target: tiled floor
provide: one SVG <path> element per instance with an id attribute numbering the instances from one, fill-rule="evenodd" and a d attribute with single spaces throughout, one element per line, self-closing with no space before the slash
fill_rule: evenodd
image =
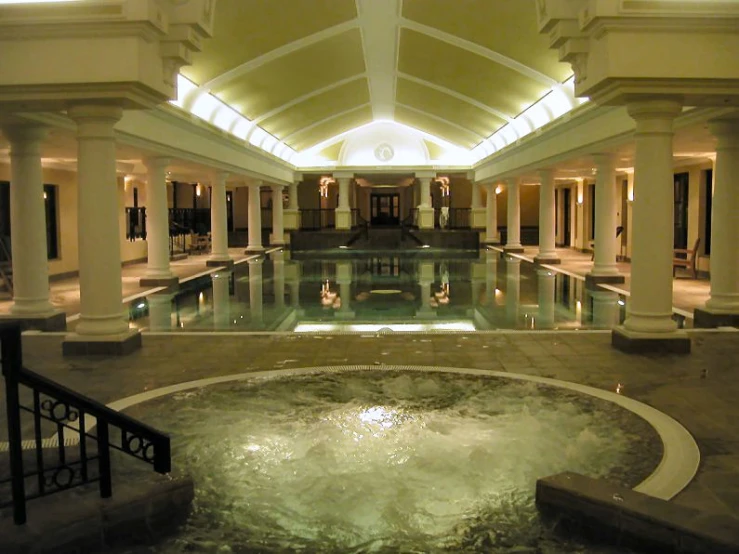
<path id="1" fill-rule="evenodd" d="M 654 406 L 680 421 L 696 438 L 703 456 L 699 473 L 695 481 L 676 498 L 676 502 L 714 512 L 739 514 L 739 402 L 739 333 L 725 332 L 694 332 L 694 352 L 688 356 L 640 356 L 623 354 L 610 347 L 610 334 L 606 332 L 540 332 L 414 335 L 338 335 L 332 336 L 276 335 L 252 335 L 144 336 L 143 350 L 122 358 L 65 358 L 61 356 L 60 335 L 24 335 L 25 366 L 104 402 L 167 385 L 209 377 L 257 370 L 349 364 L 387 365 L 406 364 L 480 368 L 545 376 L 612 390 L 620 383 L 624 394 Z"/>

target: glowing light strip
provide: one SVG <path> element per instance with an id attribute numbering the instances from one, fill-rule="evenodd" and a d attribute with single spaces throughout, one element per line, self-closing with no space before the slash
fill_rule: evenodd
<path id="1" fill-rule="evenodd" d="M 217 127 L 231 135 L 287 162 L 295 155 L 296 151 L 242 115 L 236 110 L 213 95 L 203 91 L 199 91 L 197 85 L 182 75 L 178 75 L 177 100 L 170 100 L 171 104 L 192 114 Z"/>

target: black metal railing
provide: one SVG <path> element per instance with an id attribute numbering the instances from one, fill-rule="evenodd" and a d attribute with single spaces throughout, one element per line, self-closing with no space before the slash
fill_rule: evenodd
<path id="1" fill-rule="evenodd" d="M 471 208 L 449 208 L 449 227 L 452 229 L 471 229 Z"/>
<path id="2" fill-rule="evenodd" d="M 169 221 L 169 247 L 170 257 L 176 254 L 186 253 L 186 237 L 192 233 L 192 230 L 173 221 Z"/>
<path id="3" fill-rule="evenodd" d="M 23 367 L 20 324 L 14 323 L 0 323 L 0 341 L 2 372 L 5 382 L 10 468 L 10 477 L 0 476 L 0 508 L 13 505 L 14 522 L 19 525 L 26 522 L 26 502 L 89 483 L 99 482 L 100 497 L 107 498 L 112 495 L 111 460 L 111 448 L 153 465 L 154 471 L 164 474 L 171 471 L 170 437 L 152 428 Z M 32 429 L 33 439 L 23 442 L 23 430 Z M 55 432 L 56 440 L 43 440 L 43 433 Z M 24 425 L 24 414 L 31 416 L 30 425 Z"/>
<path id="4" fill-rule="evenodd" d="M 206 208 L 169 208 L 169 221 L 196 233 L 204 235 L 211 231 L 211 220 L 210 209 Z"/>
<path id="5" fill-rule="evenodd" d="M 310 230 L 315 230 L 335 227 L 335 209 L 301 209 L 301 229 Z"/>
<path id="6" fill-rule="evenodd" d="M 145 240 L 147 235 L 146 228 L 146 207 L 125 207 L 126 217 L 126 238 L 130 241 L 141 239 Z"/>

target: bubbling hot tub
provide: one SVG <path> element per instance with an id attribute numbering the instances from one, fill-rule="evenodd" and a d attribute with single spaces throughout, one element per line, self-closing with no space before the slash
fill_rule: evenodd
<path id="1" fill-rule="evenodd" d="M 630 487 L 656 478 L 650 475 L 663 461 L 663 441 L 651 423 L 616 403 L 558 385 L 562 383 L 488 371 L 435 368 L 349 368 L 321 368 L 229 376 L 175 386 L 144 394 L 113 404 L 172 434 L 174 465 L 192 474 L 196 485 L 195 509 L 179 535 L 155 547 L 162 554 L 193 552 L 520 552 L 570 553 L 582 551 L 583 546 L 557 538 L 539 519 L 534 503 L 535 479 L 567 470 L 609 479 Z M 587 552 L 619 552 L 624 551 L 588 545 Z"/>

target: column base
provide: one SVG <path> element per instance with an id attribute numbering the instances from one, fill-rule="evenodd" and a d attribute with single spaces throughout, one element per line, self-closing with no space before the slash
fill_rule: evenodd
<path id="1" fill-rule="evenodd" d="M 336 208 L 335 213 L 335 228 L 338 230 L 347 230 L 351 229 L 351 209 L 347 208 Z"/>
<path id="2" fill-rule="evenodd" d="M 714 312 L 704 308 L 696 308 L 694 311 L 694 327 L 699 328 L 735 327 L 739 327 L 739 313 L 728 313 Z"/>
<path id="3" fill-rule="evenodd" d="M 139 282 L 139 286 L 144 287 L 156 287 L 163 286 L 167 287 L 179 285 L 179 278 L 175 276 L 170 277 L 161 278 L 151 277 L 142 277 Z"/>
<path id="4" fill-rule="evenodd" d="M 418 207 L 418 229 L 434 229 L 434 209 L 430 207 Z"/>
<path id="5" fill-rule="evenodd" d="M 500 246 L 500 238 L 498 237 L 494 237 L 489 239 L 487 238 L 486 237 L 482 244 L 493 246 Z"/>
<path id="6" fill-rule="evenodd" d="M 691 350 L 691 340 L 685 331 L 680 330 L 668 333 L 644 333 L 629 331 L 622 326 L 618 326 L 612 330 L 612 346 L 618 350 L 632 354 L 658 353 L 671 354 L 689 354 Z"/>
<path id="7" fill-rule="evenodd" d="M 625 277 L 619 274 L 615 275 L 594 275 L 588 272 L 585 277 L 586 287 L 587 285 L 608 284 L 620 284 L 625 282 Z"/>
<path id="8" fill-rule="evenodd" d="M 170 255 L 170 262 L 173 261 L 178 261 L 183 260 L 188 258 L 188 254 L 185 252 L 180 252 L 182 253 L 177 253 Z"/>
<path id="9" fill-rule="evenodd" d="M 244 253 L 247 254 L 258 254 L 264 252 L 265 248 L 264 247 L 260 245 L 261 246 L 249 246 L 245 249 Z"/>
<path id="10" fill-rule="evenodd" d="M 541 264 L 556 265 L 561 264 L 561 260 L 558 257 L 546 256 L 541 257 L 537 255 L 534 259 L 535 264 Z"/>
<path id="11" fill-rule="evenodd" d="M 206 267 L 217 267 L 232 268 L 234 265 L 234 260 L 229 258 L 228 260 L 206 260 Z"/>
<path id="12" fill-rule="evenodd" d="M 296 230 L 300 228 L 300 211 L 296 209 L 285 209 L 283 213 L 284 230 Z"/>
<path id="13" fill-rule="evenodd" d="M 69 356 L 102 355 L 109 356 L 124 356 L 132 353 L 138 350 L 142 347 L 142 334 L 137 330 L 131 330 L 124 333 L 113 335 L 103 335 L 99 336 L 81 335 L 74 333 L 67 336 L 62 344 L 63 356 Z"/>
<path id="14" fill-rule="evenodd" d="M 285 242 L 284 233 L 283 236 L 277 236 L 273 233 L 272 232 L 269 236 L 270 246 L 285 246 Z"/>
<path id="15" fill-rule="evenodd" d="M 56 310 L 48 314 L 44 315 L 24 314 L 20 315 L 16 314 L 4 314 L 0 315 L 0 321 L 9 322 L 14 322 L 19 323 L 22 331 L 30 330 L 34 330 L 46 332 L 51 332 L 66 331 L 66 313 Z"/>
<path id="16" fill-rule="evenodd" d="M 519 254 L 524 253 L 524 248 L 521 246 L 507 246 L 507 245 L 503 247 L 503 251 L 506 253 L 512 253 Z"/>

